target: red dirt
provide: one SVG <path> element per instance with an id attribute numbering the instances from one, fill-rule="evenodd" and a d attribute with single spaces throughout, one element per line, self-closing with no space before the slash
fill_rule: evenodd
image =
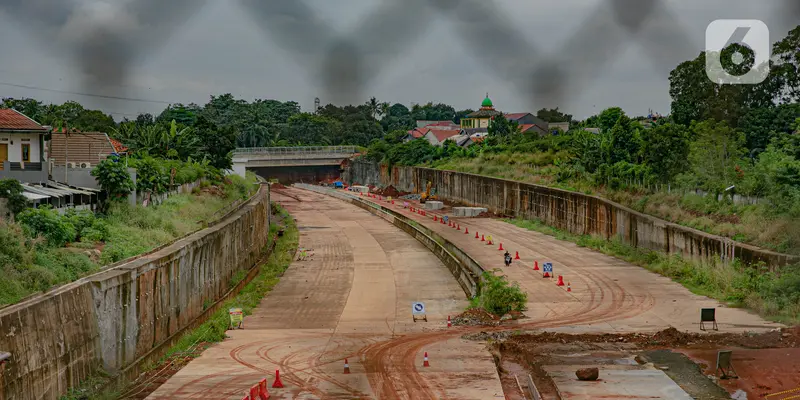
<path id="1" fill-rule="evenodd" d="M 732 350 L 732 364 L 739 377 L 738 379 L 720 379 L 717 383 L 731 393 L 741 389 L 747 393 L 749 398 L 758 399 L 770 394 L 776 393 L 800 387 L 800 349 L 796 348 L 761 349 L 749 349 L 725 348 L 725 350 Z M 705 375 L 715 375 L 717 349 L 701 350 L 679 350 L 700 365 Z M 800 394 L 800 392 L 794 392 L 785 396 L 788 397 Z M 776 396 L 775 399 L 782 399 L 782 396 Z"/>
<path id="2" fill-rule="evenodd" d="M 385 196 L 398 197 L 403 196 L 409 194 L 409 192 L 404 192 L 398 191 L 394 186 L 390 185 L 384 188 L 375 190 L 375 193 Z"/>
<path id="3" fill-rule="evenodd" d="M 270 186 L 271 188 L 276 189 L 286 189 L 287 187 L 277 182 L 270 184 Z"/>

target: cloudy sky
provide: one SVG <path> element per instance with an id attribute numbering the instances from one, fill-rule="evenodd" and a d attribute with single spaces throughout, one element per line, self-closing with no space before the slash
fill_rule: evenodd
<path id="1" fill-rule="evenodd" d="M 642 5 L 650 0 L 619 0 L 618 11 L 605 0 L 441 0 L 437 9 L 424 0 L 389 1 L 365 0 L 172 0 L 170 9 L 155 0 L 135 0 L 120 8 L 121 0 L 0 0 L 0 97 L 32 97 L 49 102 L 77 101 L 112 114 L 117 120 L 144 112 L 158 113 L 168 102 L 204 103 L 211 94 L 229 93 L 248 100 L 257 98 L 299 101 L 304 110 L 311 110 L 315 96 L 326 102 L 364 102 L 372 95 L 383 101 L 405 103 L 444 102 L 459 109 L 478 107 L 486 91 L 500 110 L 517 112 L 557 106 L 583 118 L 615 104 L 634 115 L 646 114 L 649 108 L 662 113 L 669 113 L 668 72 L 680 62 L 697 56 L 703 49 L 706 26 L 715 19 L 762 19 L 770 28 L 773 42 L 786 35 L 791 23 L 778 0 L 665 0 L 648 15 Z M 82 96 L 57 91 L 98 94 L 147 100 L 138 101 Z M 10 84 L 50 90 L 15 87 Z"/>

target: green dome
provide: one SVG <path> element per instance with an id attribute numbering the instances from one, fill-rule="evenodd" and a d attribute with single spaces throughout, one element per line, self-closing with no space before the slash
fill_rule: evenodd
<path id="1" fill-rule="evenodd" d="M 489 108 L 494 106 L 491 100 L 488 96 L 488 92 L 487 95 L 485 99 L 483 101 L 481 105 L 483 107 Z"/>

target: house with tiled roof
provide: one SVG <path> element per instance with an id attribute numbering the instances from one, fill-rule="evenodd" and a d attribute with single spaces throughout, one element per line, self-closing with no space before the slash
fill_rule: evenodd
<path id="1" fill-rule="evenodd" d="M 24 182 L 38 183 L 47 181 L 48 175 L 47 169 L 43 166 L 46 158 L 44 142 L 51 128 L 41 125 L 25 115 L 13 109 L 0 109 L 0 179 L 12 178 Z"/>
<path id="2" fill-rule="evenodd" d="M 431 129 L 426 133 L 425 137 L 429 142 L 431 144 L 435 146 L 439 146 L 443 145 L 446 140 L 452 137 L 457 136 L 462 132 L 458 129 L 446 130 L 437 130 Z"/>
<path id="3" fill-rule="evenodd" d="M 49 143 L 49 161 L 55 166 L 62 166 L 67 165 L 71 168 L 75 168 L 90 169 L 113 154 L 119 154 L 120 152 L 106 133 L 98 132 L 84 132 L 72 130 L 68 135 L 62 130 L 53 132 Z M 117 142 L 120 149 L 125 148 L 121 143 Z"/>
<path id="4" fill-rule="evenodd" d="M 537 117 L 531 113 L 509 113 L 504 116 L 510 121 L 516 122 L 520 127 L 520 131 L 523 133 L 536 133 L 540 135 L 547 135 L 549 132 L 549 124 L 545 121 Z"/>

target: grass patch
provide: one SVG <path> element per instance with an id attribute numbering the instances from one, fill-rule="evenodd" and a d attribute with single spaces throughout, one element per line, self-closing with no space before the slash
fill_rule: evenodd
<path id="1" fill-rule="evenodd" d="M 278 282 L 280 277 L 287 269 L 293 260 L 299 242 L 299 233 L 294 221 L 286 211 L 273 203 L 273 208 L 280 213 L 274 217 L 284 225 L 273 224 L 270 228 L 271 233 L 283 229 L 284 233 L 279 237 L 274 250 L 265 264 L 261 265 L 258 275 L 249 283 L 242 290 L 236 297 L 226 302 L 204 323 L 197 328 L 184 334 L 175 345 L 171 347 L 159 361 L 144 368 L 144 380 L 152 379 L 152 374 L 165 369 L 165 365 L 181 366 L 189 362 L 211 343 L 219 342 L 225 339 L 229 323 L 228 308 L 241 307 L 246 315 L 251 315 L 253 310 Z M 118 386 L 109 387 L 110 376 L 99 375 L 89 379 L 77 389 L 73 389 L 68 395 L 62 396 L 60 400 L 97 400 L 116 399 L 135 388 L 132 383 L 124 383 Z M 240 280 L 244 278 L 244 273 Z"/>
<path id="2" fill-rule="evenodd" d="M 661 191 L 650 193 L 640 188 L 632 187 L 615 190 L 597 184 L 586 174 L 559 179 L 563 169 L 555 164 L 568 158 L 568 153 L 550 151 L 530 153 L 522 152 L 486 152 L 473 157 L 455 157 L 439 160 L 427 165 L 432 168 L 475 174 L 568 190 L 589 195 L 594 194 L 647 214 L 675 223 L 779 252 L 800 255 L 800 219 L 782 215 L 776 215 L 773 207 L 767 204 L 738 205 L 691 193 L 685 193 Z"/>
<path id="3" fill-rule="evenodd" d="M 538 232 L 619 258 L 670 278 L 680 283 L 696 294 L 707 296 L 727 303 L 732 306 L 750 308 L 769 320 L 790 324 L 800 323 L 800 265 L 787 266 L 774 273 L 763 265 L 747 266 L 743 265 L 737 260 L 727 266 L 720 263 L 704 263 L 687 260 L 677 255 L 667 255 L 659 252 L 633 247 L 615 239 L 611 240 L 589 235 L 576 235 L 549 226 L 538 220 L 506 219 L 505 221 L 522 228 Z"/>
<path id="4" fill-rule="evenodd" d="M 105 216 L 82 212 L 61 216 L 53 210 L 32 210 L 31 217 L 16 223 L 0 222 L 0 306 L 15 303 L 25 297 L 80 278 L 99 271 L 103 266 L 141 254 L 204 227 L 207 221 L 221 217 L 223 211 L 237 200 L 246 199 L 257 190 L 255 175 L 248 175 L 247 179 L 236 176 L 227 178 L 216 191 L 210 190 L 212 185 L 205 183 L 206 190 L 199 189 L 196 193 L 173 195 L 157 206 L 143 207 L 130 205 L 126 203 L 113 205 Z"/>

